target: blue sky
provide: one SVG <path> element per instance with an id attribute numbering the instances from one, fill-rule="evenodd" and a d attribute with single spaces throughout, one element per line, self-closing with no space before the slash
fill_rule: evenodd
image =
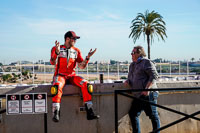
<path id="1" fill-rule="evenodd" d="M 150 11 L 154 10 L 163 16 L 163 19 L 166 23 L 167 33 L 168 37 L 165 42 L 157 41 L 156 37 L 151 47 L 151 59 L 160 58 L 170 60 L 190 60 L 193 56 L 196 61 L 200 59 L 200 0 L 170 0 L 166 1 L 156 0 L 88 0 L 82 0 L 34 0 L 1 0 L 0 3 L 0 62 L 7 63 L 22 60 L 36 61 L 40 59 L 47 61 L 49 61 L 50 55 L 50 51 L 56 39 L 62 43 L 64 42 L 64 34 L 69 30 L 74 30 L 82 38 L 77 41 L 76 45 L 82 52 L 83 57 L 85 57 L 90 49 L 91 48 L 97 48 L 97 52 L 93 56 L 91 60 L 107 61 L 111 59 L 122 61 L 126 60 L 131 61 L 131 52 L 134 45 L 142 45 L 147 52 L 147 43 L 144 41 L 143 36 L 134 44 L 131 38 L 129 38 L 131 22 L 137 15 L 137 13 L 144 13 L 147 9 Z"/>

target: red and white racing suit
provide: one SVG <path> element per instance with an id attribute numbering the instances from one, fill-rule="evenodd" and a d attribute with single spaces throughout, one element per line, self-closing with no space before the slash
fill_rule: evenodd
<path id="1" fill-rule="evenodd" d="M 70 47 L 72 48 L 68 49 L 63 45 L 60 46 L 60 52 L 58 56 L 56 53 L 56 47 L 54 46 L 51 51 L 51 57 L 50 62 L 52 65 L 56 65 L 55 70 L 53 81 L 53 85 L 59 86 L 58 87 L 58 91 L 56 95 L 52 98 L 52 102 L 55 103 L 59 103 L 61 102 L 62 92 L 63 94 L 62 90 L 66 82 L 67 79 L 71 84 L 81 87 L 82 94 L 83 96 L 83 100 L 84 102 L 91 101 L 92 97 L 91 98 L 91 94 L 88 93 L 87 86 L 88 81 L 79 76 L 76 76 L 75 71 L 76 65 L 77 63 L 81 63 L 84 60 L 79 49 L 75 47 Z M 88 62 L 89 61 L 85 62 L 88 63 Z"/>

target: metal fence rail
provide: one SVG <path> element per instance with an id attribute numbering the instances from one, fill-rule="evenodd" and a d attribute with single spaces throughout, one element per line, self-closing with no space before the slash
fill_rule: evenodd
<path id="1" fill-rule="evenodd" d="M 200 118 L 194 117 L 199 114 L 200 114 L 200 111 L 198 111 L 189 115 L 184 113 L 167 107 L 157 104 L 152 103 L 148 101 L 135 97 L 126 93 L 135 92 L 148 91 L 152 91 L 169 92 L 186 91 L 200 91 L 200 87 L 194 87 L 190 88 L 186 87 L 188 88 L 172 88 L 156 89 L 150 89 L 144 90 L 138 89 L 132 90 L 134 89 L 119 90 L 115 90 L 114 95 L 114 101 L 115 119 L 115 133 L 118 133 L 118 95 L 121 95 L 130 98 L 146 103 L 150 104 L 168 111 L 176 113 L 184 116 L 184 117 L 168 124 L 153 131 L 150 133 L 155 133 L 157 132 L 165 129 L 181 122 L 185 120 L 191 118 L 200 121 Z"/>

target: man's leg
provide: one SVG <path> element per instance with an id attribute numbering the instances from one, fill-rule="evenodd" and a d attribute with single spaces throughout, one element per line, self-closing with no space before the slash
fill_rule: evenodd
<path id="1" fill-rule="evenodd" d="M 146 114 L 147 115 L 148 115 L 151 120 L 152 124 L 153 130 L 160 128 L 160 119 L 158 114 L 157 107 L 149 104 L 147 104 L 146 108 L 144 110 Z M 149 97 L 149 101 L 153 103 L 157 104 L 158 93 L 156 92 L 150 92 Z M 159 133 L 161 132 L 156 132 Z"/>
<path id="2" fill-rule="evenodd" d="M 74 77 L 70 78 L 70 82 L 75 85 L 81 87 L 82 94 L 83 98 L 83 100 L 85 104 L 87 115 L 87 119 L 90 120 L 97 119 L 100 117 L 97 115 L 95 115 L 92 107 L 93 106 L 92 101 L 92 97 L 90 93 L 88 91 L 88 81 L 79 76 L 72 76 Z"/>
<path id="3" fill-rule="evenodd" d="M 131 121 L 132 127 L 132 132 L 135 133 L 140 133 L 141 132 L 140 129 L 139 117 L 141 113 L 142 110 L 141 105 L 142 103 L 140 101 L 136 100 L 135 99 L 132 103 L 131 107 L 129 111 L 129 116 Z"/>
<path id="4" fill-rule="evenodd" d="M 62 94 L 63 93 L 62 90 L 65 84 L 65 78 L 63 76 L 57 75 L 55 77 L 54 75 L 53 86 L 54 87 L 58 90 L 55 91 L 55 94 L 52 95 L 54 95 L 52 99 L 52 108 L 53 118 L 52 118 L 54 122 L 58 122 L 60 118 L 59 119 L 60 115 L 60 106 Z M 52 89 L 51 92 L 53 92 Z M 55 88 L 50 88 L 53 89 Z"/>

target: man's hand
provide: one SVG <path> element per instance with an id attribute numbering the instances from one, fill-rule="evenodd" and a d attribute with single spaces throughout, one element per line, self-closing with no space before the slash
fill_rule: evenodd
<path id="1" fill-rule="evenodd" d="M 124 86 L 126 87 L 130 87 L 130 86 L 127 80 L 124 82 Z"/>
<path id="2" fill-rule="evenodd" d="M 88 59 L 95 53 L 97 49 L 95 47 L 95 50 L 93 52 L 91 48 L 87 56 Z"/>
<path id="3" fill-rule="evenodd" d="M 143 91 L 141 94 L 141 95 L 148 96 L 149 95 L 149 91 Z"/>
<path id="4" fill-rule="evenodd" d="M 60 52 L 60 44 L 57 40 L 55 41 L 56 53 L 59 54 Z"/>
<path id="5" fill-rule="evenodd" d="M 151 87 L 153 83 L 149 81 L 146 86 L 145 89 L 147 89 L 151 88 Z M 147 96 L 149 95 L 150 91 L 144 91 L 140 94 Z"/>

